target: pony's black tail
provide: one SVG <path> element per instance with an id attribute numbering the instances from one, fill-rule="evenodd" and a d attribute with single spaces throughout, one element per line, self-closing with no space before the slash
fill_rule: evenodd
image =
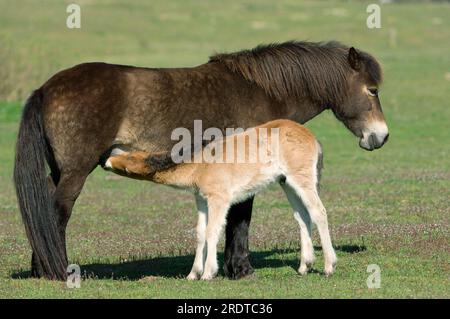
<path id="1" fill-rule="evenodd" d="M 27 235 L 33 251 L 33 271 L 40 277 L 63 280 L 66 278 L 66 269 L 67 263 L 64 244 L 58 230 L 54 204 L 49 188 L 46 171 L 46 160 L 54 154 L 47 142 L 44 131 L 42 112 L 42 94 L 41 90 L 36 90 L 29 98 L 24 109 L 20 125 L 16 147 L 16 154 L 14 172 L 14 179 L 19 206 Z"/>

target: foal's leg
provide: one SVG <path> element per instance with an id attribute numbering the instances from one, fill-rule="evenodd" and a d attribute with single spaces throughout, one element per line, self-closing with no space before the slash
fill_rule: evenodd
<path id="1" fill-rule="evenodd" d="M 208 211 L 207 204 L 206 200 L 199 195 L 196 195 L 196 203 L 198 212 L 197 235 L 197 245 L 195 258 L 192 269 L 190 273 L 187 277 L 188 280 L 195 280 L 199 279 L 203 272 L 206 255 L 206 231 L 208 216 Z"/>
<path id="2" fill-rule="evenodd" d="M 217 245 L 223 228 L 226 223 L 226 218 L 229 206 L 229 203 L 219 198 L 208 198 L 208 221 L 206 230 L 207 255 L 203 274 L 201 277 L 202 280 L 209 280 L 215 277 L 217 273 L 218 269 L 217 254 Z"/>
<path id="3" fill-rule="evenodd" d="M 295 191 L 290 186 L 286 184 L 282 184 L 282 187 L 294 211 L 294 217 L 297 221 L 300 227 L 301 249 L 301 253 L 300 266 L 298 270 L 299 274 L 305 275 L 311 267 L 314 262 L 314 250 L 312 241 L 311 236 L 311 218 L 308 213 L 300 198 Z"/>
<path id="4" fill-rule="evenodd" d="M 321 241 L 325 262 L 325 267 L 324 271 L 326 276 L 331 275 L 334 271 L 337 258 L 331 242 L 329 231 L 326 211 L 318 195 L 316 186 L 308 181 L 301 181 L 305 177 L 299 178 L 291 178 L 286 181 L 296 192 L 300 197 L 312 220 L 317 227 Z"/>

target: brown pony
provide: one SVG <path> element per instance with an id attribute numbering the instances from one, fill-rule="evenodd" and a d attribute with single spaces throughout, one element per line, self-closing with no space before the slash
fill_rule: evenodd
<path id="1" fill-rule="evenodd" d="M 387 139 L 388 133 L 377 93 L 381 80 L 381 69 L 375 58 L 368 54 L 338 43 L 287 42 L 258 47 L 252 50 L 213 56 L 208 63 L 191 68 L 155 69 L 97 63 L 81 64 L 56 74 L 30 96 L 24 108 L 17 141 L 14 177 L 19 205 L 28 238 L 33 251 L 32 275 L 55 279 L 65 279 L 68 262 L 65 243 L 66 229 L 73 207 L 87 177 L 99 164 L 103 165 L 114 148 L 129 151 L 140 150 L 152 153 L 169 151 L 175 143 L 170 136 L 175 128 L 184 127 L 191 131 L 195 119 L 203 120 L 203 127 L 232 128 L 241 127 L 246 129 L 274 119 L 285 118 L 302 124 L 328 108 L 359 138 L 361 147 L 370 150 L 381 147 Z M 253 196 L 244 202 L 233 206 L 228 217 L 225 259 L 225 271 L 230 277 L 238 278 L 252 272 L 248 257 L 248 232 Z M 46 162 L 50 168 L 50 179 L 46 176 Z"/>

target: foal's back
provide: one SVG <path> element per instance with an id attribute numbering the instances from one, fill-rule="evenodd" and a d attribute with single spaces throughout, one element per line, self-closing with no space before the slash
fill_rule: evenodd
<path id="1" fill-rule="evenodd" d="M 246 199 L 271 183 L 278 181 L 283 181 L 290 176 L 303 176 L 303 179 L 309 179 L 308 184 L 317 182 L 317 164 L 321 153 L 321 149 L 313 134 L 305 127 L 295 122 L 283 119 L 268 122 L 239 134 L 226 137 L 221 143 L 226 144 L 233 140 L 234 144 L 234 163 L 214 163 L 192 164 L 187 165 L 197 165 L 195 182 L 200 192 L 207 197 L 219 194 L 232 197 L 231 201 L 236 202 Z M 245 155 L 245 162 L 238 162 L 238 139 L 243 137 L 251 137 L 251 133 L 257 139 L 252 142 L 247 138 L 244 149 Z M 252 162 L 250 156 L 257 151 L 256 161 Z M 228 147 L 223 146 L 225 154 Z"/>

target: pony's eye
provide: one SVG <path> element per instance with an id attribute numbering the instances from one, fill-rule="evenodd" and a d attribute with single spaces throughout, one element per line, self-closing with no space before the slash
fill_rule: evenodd
<path id="1" fill-rule="evenodd" d="M 378 89 L 374 88 L 369 88 L 368 90 L 368 94 L 371 96 L 378 96 Z"/>

